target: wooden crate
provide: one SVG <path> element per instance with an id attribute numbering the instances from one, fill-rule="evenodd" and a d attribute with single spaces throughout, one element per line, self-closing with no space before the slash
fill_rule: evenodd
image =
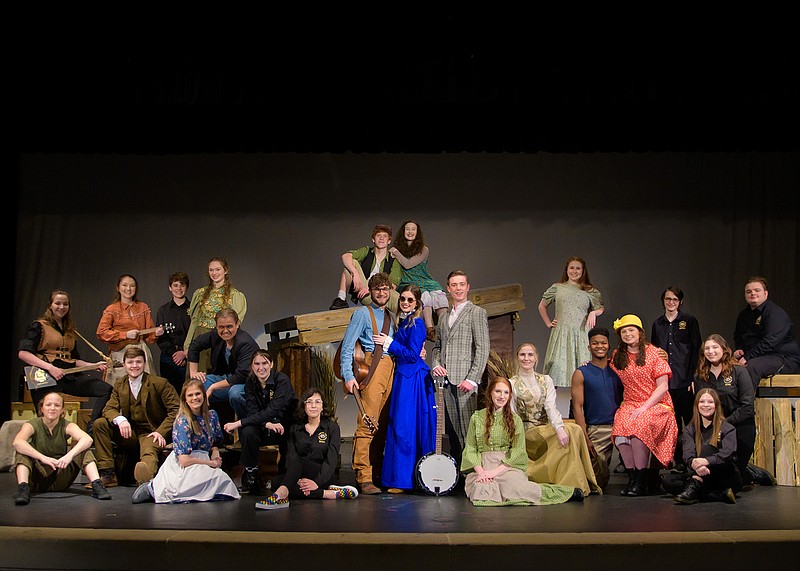
<path id="1" fill-rule="evenodd" d="M 797 413 L 798 401 L 797 395 L 800 390 L 800 375 L 776 375 L 768 379 L 763 379 L 759 384 L 758 396 L 755 400 L 756 422 L 757 431 L 753 463 L 769 471 L 776 479 L 778 485 L 800 486 L 800 467 L 798 463 L 798 450 L 800 450 L 800 430 Z"/>

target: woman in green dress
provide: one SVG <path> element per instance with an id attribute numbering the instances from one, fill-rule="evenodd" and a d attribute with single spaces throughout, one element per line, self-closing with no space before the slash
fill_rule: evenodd
<path id="1" fill-rule="evenodd" d="M 461 463 L 461 471 L 466 474 L 465 491 L 471 502 L 476 506 L 543 505 L 558 504 L 573 500 L 582 501 L 584 496 L 581 489 L 555 484 L 540 484 L 529 481 L 524 471 L 527 465 L 527 455 L 524 442 L 524 430 L 521 418 L 512 411 L 512 389 L 510 381 L 503 377 L 496 377 L 489 382 L 487 389 L 488 407 L 477 411 L 471 417 Z"/>
<path id="2" fill-rule="evenodd" d="M 585 261 L 577 257 L 572 257 L 567 260 L 560 282 L 554 284 L 544 292 L 538 307 L 542 320 L 551 331 L 543 365 L 543 373 L 552 377 L 555 387 L 570 387 L 572 375 L 577 367 L 591 359 L 586 341 L 588 330 L 595 326 L 597 318 L 604 312 L 602 295 L 591 283 Z M 547 307 L 555 302 L 555 310 L 554 319 L 550 320 Z"/>
<path id="3" fill-rule="evenodd" d="M 208 284 L 194 292 L 188 310 L 191 319 L 183 350 L 187 351 L 192 341 L 198 336 L 211 330 L 216 327 L 215 319 L 217 312 L 223 309 L 233 309 L 238 315 L 240 322 L 243 322 L 247 309 L 247 304 L 245 295 L 234 287 L 229 277 L 229 266 L 226 260 L 215 256 L 208 262 Z M 205 372 L 209 369 L 210 362 L 210 350 L 201 352 L 198 363 L 198 371 Z"/>

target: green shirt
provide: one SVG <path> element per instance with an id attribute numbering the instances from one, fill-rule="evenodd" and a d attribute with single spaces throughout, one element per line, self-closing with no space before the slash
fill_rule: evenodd
<path id="1" fill-rule="evenodd" d="M 469 426 L 464 449 L 462 455 L 461 472 L 468 472 L 474 470 L 475 466 L 481 465 L 481 457 L 484 452 L 506 452 L 504 463 L 511 467 L 526 471 L 528 458 L 525 446 L 523 422 L 517 414 L 513 414 L 515 429 L 515 434 L 513 443 L 510 439 L 499 413 L 494 413 L 494 418 L 490 431 L 489 443 L 484 439 L 487 409 L 481 409 L 472 415 Z"/>

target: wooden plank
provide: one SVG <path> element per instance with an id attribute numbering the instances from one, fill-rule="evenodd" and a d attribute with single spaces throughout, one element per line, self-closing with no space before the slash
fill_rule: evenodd
<path id="1" fill-rule="evenodd" d="M 522 288 L 521 284 L 516 283 L 484 288 L 471 289 L 468 295 L 468 299 L 474 304 L 484 306 L 487 304 L 509 299 L 517 299 L 523 297 Z"/>
<path id="2" fill-rule="evenodd" d="M 800 375 L 794 374 L 790 375 L 776 375 L 771 378 L 770 387 L 791 387 L 795 388 L 800 387 Z"/>
<path id="3" fill-rule="evenodd" d="M 357 306 L 345 309 L 333 310 L 296 316 L 296 322 L 298 331 L 307 331 L 317 329 L 323 329 L 332 327 L 345 326 L 349 323 L 351 317 L 357 308 Z"/>
<path id="4" fill-rule="evenodd" d="M 481 306 L 485 309 L 488 317 L 492 317 L 521 311 L 525 309 L 525 302 L 521 299 L 510 299 L 501 301 L 484 304 Z"/>
<path id="5" fill-rule="evenodd" d="M 798 454 L 800 454 L 800 401 L 794 401 L 794 426 L 795 446 Z M 795 486 L 800 486 L 800 465 L 796 465 L 795 472 Z"/>
<path id="6" fill-rule="evenodd" d="M 757 397 L 779 398 L 796 397 L 800 397 L 800 388 L 790 387 L 771 387 L 759 386 L 757 392 Z"/>
<path id="7" fill-rule="evenodd" d="M 316 345 L 324 343 L 334 343 L 342 340 L 346 331 L 347 325 L 337 327 L 333 327 L 325 329 L 317 329 L 309 331 L 303 331 L 299 333 L 298 339 L 300 343 L 307 345 Z"/>
<path id="8" fill-rule="evenodd" d="M 752 463 L 768 471 L 771 475 L 775 476 L 774 453 L 773 416 L 772 405 L 770 399 L 764 398 L 755 398 L 756 424 L 756 437 L 753 455 L 752 459 Z"/>
<path id="9" fill-rule="evenodd" d="M 794 486 L 797 479 L 797 445 L 792 416 L 792 405 L 790 399 L 781 398 L 772 400 L 775 441 L 775 476 L 778 485 Z"/>

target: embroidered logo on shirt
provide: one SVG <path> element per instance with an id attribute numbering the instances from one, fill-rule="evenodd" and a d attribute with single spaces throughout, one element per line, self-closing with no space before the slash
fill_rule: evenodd
<path id="1" fill-rule="evenodd" d="M 760 326 L 761 325 L 762 317 L 760 314 L 756 319 L 755 321 L 755 325 L 758 326 Z"/>
<path id="2" fill-rule="evenodd" d="M 732 386 L 733 382 L 733 378 L 732 376 L 728 376 L 724 378 L 723 379 L 723 384 L 728 387 Z"/>
<path id="3" fill-rule="evenodd" d="M 686 321 L 682 321 L 684 320 L 680 321 L 678 325 L 680 330 L 686 330 L 687 326 L 687 325 Z"/>
<path id="4" fill-rule="evenodd" d="M 327 441 L 328 437 L 327 433 L 323 431 L 318 434 L 318 442 L 323 443 L 325 443 Z"/>

